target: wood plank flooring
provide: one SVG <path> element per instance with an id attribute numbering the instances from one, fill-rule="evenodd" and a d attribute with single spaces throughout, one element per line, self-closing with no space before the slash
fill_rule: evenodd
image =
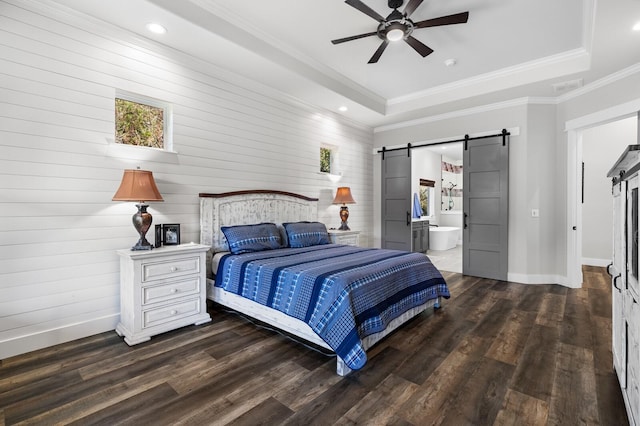
<path id="1" fill-rule="evenodd" d="M 603 268 L 585 267 L 585 283 L 582 289 L 569 289 L 555 285 L 522 285 L 445 273 L 452 295 L 440 310 L 422 314 L 372 348 L 367 366 L 345 378 L 335 375 L 335 360 L 269 330 L 263 329 L 215 305 L 208 307 L 214 322 L 200 326 L 191 326 L 152 338 L 149 342 L 129 348 L 113 331 L 0 361 L 0 425 L 27 424 L 188 425 L 440 425 L 628 425 L 622 398 L 612 366 L 611 341 L 610 283 Z"/>

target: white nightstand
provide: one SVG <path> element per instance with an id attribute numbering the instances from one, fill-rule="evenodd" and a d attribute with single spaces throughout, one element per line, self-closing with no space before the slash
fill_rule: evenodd
<path id="1" fill-rule="evenodd" d="M 117 251 L 120 258 L 120 296 L 121 306 L 120 321 L 115 329 L 119 336 L 123 336 L 127 344 L 134 345 L 148 340 L 154 335 L 192 324 L 198 325 L 211 321 L 206 306 L 206 266 L 205 254 L 210 247 L 197 244 L 184 244 L 176 246 L 167 246 L 147 251 L 132 251 L 128 249 Z"/>
<path id="2" fill-rule="evenodd" d="M 340 244 L 347 245 L 358 246 L 359 240 L 359 235 L 360 231 L 348 230 L 350 231 L 343 231 L 335 229 L 329 229 L 328 232 L 332 244 Z"/>

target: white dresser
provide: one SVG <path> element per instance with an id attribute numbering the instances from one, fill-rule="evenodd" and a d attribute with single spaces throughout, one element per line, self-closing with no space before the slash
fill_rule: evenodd
<path id="1" fill-rule="evenodd" d="M 120 320 L 115 331 L 131 346 L 148 340 L 154 335 L 192 324 L 198 325 L 211 321 L 206 306 L 206 265 L 205 254 L 210 247 L 193 243 L 174 246 L 167 246 L 146 251 L 119 250 L 120 262 Z"/>
<path id="2" fill-rule="evenodd" d="M 359 237 L 360 231 L 348 230 L 350 231 L 343 231 L 335 229 L 329 229 L 328 232 L 332 244 L 339 244 L 355 246 L 359 246 Z"/>

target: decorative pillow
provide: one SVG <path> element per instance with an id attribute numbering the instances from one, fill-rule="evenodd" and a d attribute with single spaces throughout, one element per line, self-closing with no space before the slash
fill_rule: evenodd
<path id="1" fill-rule="evenodd" d="M 237 254 L 275 249 L 282 248 L 282 241 L 280 233 L 277 226 L 273 223 L 263 223 L 259 224 L 220 227 L 225 236 L 231 253 Z"/>
<path id="2" fill-rule="evenodd" d="M 312 246 L 317 245 L 329 244 L 330 242 L 326 227 L 323 223 L 317 222 L 296 222 L 292 223 L 283 223 L 287 235 L 289 246 L 295 248 Z"/>

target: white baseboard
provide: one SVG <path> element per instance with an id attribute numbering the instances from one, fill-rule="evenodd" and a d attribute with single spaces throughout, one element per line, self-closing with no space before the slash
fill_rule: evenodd
<path id="1" fill-rule="evenodd" d="M 582 265 L 592 266 L 605 267 L 612 263 L 611 259 L 604 259 L 588 258 L 584 258 L 583 256 L 582 261 Z"/>
<path id="2" fill-rule="evenodd" d="M 39 332 L 0 341 L 0 359 L 4 359 L 36 350 L 41 349 L 108 331 L 114 330 L 120 317 L 119 313 L 94 319 L 90 321 L 72 324 L 66 326 L 53 329 L 44 330 Z"/>
<path id="3" fill-rule="evenodd" d="M 556 284 L 571 288 L 575 288 L 569 284 L 566 277 L 557 275 L 546 275 L 542 274 L 536 275 L 528 274 L 508 273 L 508 281 L 513 282 L 525 284 Z"/>

